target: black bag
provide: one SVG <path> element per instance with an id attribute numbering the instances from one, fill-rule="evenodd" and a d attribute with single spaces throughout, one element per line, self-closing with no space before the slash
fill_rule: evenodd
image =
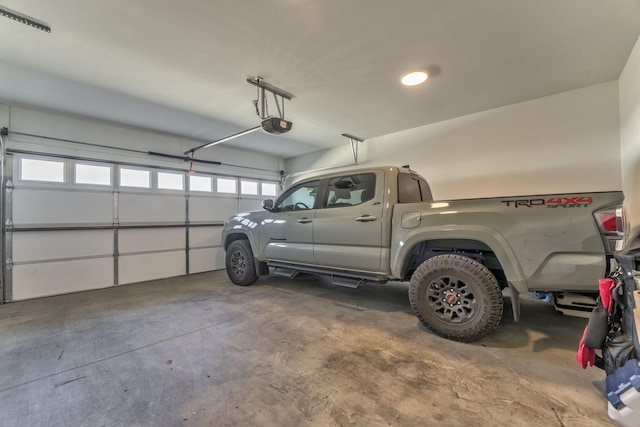
<path id="1" fill-rule="evenodd" d="M 603 367 L 607 375 L 611 374 L 617 369 L 625 365 L 628 360 L 636 358 L 636 353 L 633 336 L 635 335 L 633 325 L 628 322 L 629 315 L 633 308 L 633 298 L 631 294 L 627 292 L 628 287 L 624 280 L 624 276 L 618 270 L 613 276 L 616 281 L 616 285 L 612 292 L 612 311 L 608 321 L 609 332 L 602 348 L 602 361 Z"/>
<path id="2" fill-rule="evenodd" d="M 607 375 L 611 374 L 617 369 L 623 366 L 628 360 L 636 358 L 636 353 L 633 339 L 622 333 L 608 336 L 602 351 L 602 356 L 604 368 Z"/>
<path id="3" fill-rule="evenodd" d="M 603 307 L 600 296 L 597 299 L 597 305 L 593 310 L 589 318 L 584 337 L 584 342 L 585 346 L 595 349 L 602 349 L 610 329 L 608 311 Z"/>

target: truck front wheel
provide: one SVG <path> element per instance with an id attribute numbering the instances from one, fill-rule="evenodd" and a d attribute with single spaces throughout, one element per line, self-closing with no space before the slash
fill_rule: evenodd
<path id="1" fill-rule="evenodd" d="M 258 278 L 252 250 L 248 240 L 234 240 L 228 247 L 226 251 L 225 264 L 228 277 L 234 284 L 242 286 L 247 286 L 256 282 Z"/>
<path id="2" fill-rule="evenodd" d="M 422 325 L 431 332 L 448 339 L 464 342 L 475 341 L 485 336 L 495 329 L 501 320 L 503 309 L 503 299 L 498 282 L 492 273 L 483 265 L 469 258 L 454 254 L 447 254 L 433 257 L 423 262 L 415 271 L 410 281 L 409 297 L 412 308 Z"/>

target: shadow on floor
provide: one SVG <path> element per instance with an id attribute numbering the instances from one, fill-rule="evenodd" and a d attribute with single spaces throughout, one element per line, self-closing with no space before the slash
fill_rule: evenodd
<path id="1" fill-rule="evenodd" d="M 515 322 L 510 298 L 505 298 L 502 320 L 494 332 L 471 345 L 499 348 L 521 348 L 533 345 L 533 352 L 541 352 L 553 348 L 559 348 L 567 350 L 576 350 L 583 329 L 586 324 L 586 319 L 569 316 L 556 312 L 553 304 L 536 299 L 530 295 L 524 294 L 520 297 L 521 311 L 520 320 Z M 295 278 L 287 279 L 269 276 L 262 278 L 253 286 L 263 288 L 270 287 L 283 291 L 311 295 L 332 300 L 337 304 L 355 309 L 375 310 L 381 312 L 399 312 L 414 316 L 408 298 L 408 283 L 390 282 L 384 285 L 368 284 L 355 289 L 339 287 L 331 284 L 327 278 L 311 275 L 301 274 Z M 425 333 L 431 333 L 421 327 Z M 419 321 L 415 324 L 420 327 Z"/>

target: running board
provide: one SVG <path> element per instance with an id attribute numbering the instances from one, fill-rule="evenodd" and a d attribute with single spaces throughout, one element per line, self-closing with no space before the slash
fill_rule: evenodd
<path id="1" fill-rule="evenodd" d="M 291 279 L 298 275 L 299 271 L 297 270 L 287 268 L 279 267 L 275 267 L 272 273 L 272 275 L 276 276 L 285 277 Z"/>
<path id="2" fill-rule="evenodd" d="M 329 276 L 332 284 L 345 287 L 356 288 L 365 283 L 370 282 L 381 284 L 387 282 L 388 278 L 384 276 L 369 275 L 365 274 L 360 274 L 348 271 L 324 269 L 319 267 L 292 264 L 280 262 L 268 262 L 268 266 L 273 268 L 272 274 L 280 277 L 293 278 L 300 272 Z"/>
<path id="3" fill-rule="evenodd" d="M 333 275 L 331 277 L 331 283 L 335 285 L 340 286 L 351 288 L 358 288 L 362 284 L 363 284 L 367 281 L 363 279 L 358 279 L 342 277 Z"/>

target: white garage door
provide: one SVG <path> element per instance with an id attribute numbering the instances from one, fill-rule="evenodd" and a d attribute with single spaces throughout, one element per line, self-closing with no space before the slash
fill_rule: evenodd
<path id="1" fill-rule="evenodd" d="M 224 220 L 236 212 L 260 208 L 261 200 L 277 195 L 278 183 L 271 181 L 203 173 L 190 174 L 183 171 L 91 161 L 84 159 L 48 157 L 14 153 L 7 156 L 5 204 L 6 229 L 4 245 L 6 264 L 4 274 L 4 301 L 19 300 L 175 276 L 224 268 L 224 253 L 219 239 Z"/>

